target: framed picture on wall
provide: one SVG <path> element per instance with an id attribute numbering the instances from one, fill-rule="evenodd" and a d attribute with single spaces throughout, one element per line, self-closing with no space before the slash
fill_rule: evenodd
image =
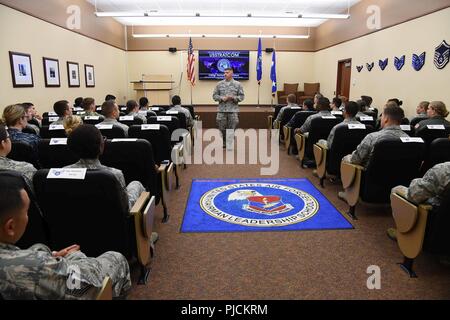
<path id="1" fill-rule="evenodd" d="M 95 87 L 95 79 L 94 66 L 90 65 L 85 65 L 85 75 L 86 87 Z"/>
<path id="2" fill-rule="evenodd" d="M 45 82 L 45 86 L 48 87 L 60 87 L 61 83 L 60 82 L 60 77 L 59 60 L 55 59 L 49 58 L 44 57 L 43 60 L 44 70 Z"/>
<path id="3" fill-rule="evenodd" d="M 31 55 L 22 53 L 14 52 L 9 51 L 11 71 L 13 85 L 14 88 L 27 87 L 34 87 L 32 68 Z"/>
<path id="4" fill-rule="evenodd" d="M 68 82 L 69 87 L 80 87 L 80 79 L 79 64 L 74 62 L 67 62 Z"/>

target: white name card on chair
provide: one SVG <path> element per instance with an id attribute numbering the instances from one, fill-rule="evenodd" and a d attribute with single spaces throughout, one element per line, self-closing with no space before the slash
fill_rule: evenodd
<path id="1" fill-rule="evenodd" d="M 86 120 L 98 120 L 101 118 L 98 116 L 87 116 L 83 118 Z"/>
<path id="2" fill-rule="evenodd" d="M 322 119 L 336 119 L 336 117 L 332 115 L 330 116 L 322 116 Z"/>
<path id="3" fill-rule="evenodd" d="M 54 122 L 59 120 L 59 117 L 49 117 L 49 122 L 51 122 L 49 123 Z"/>
<path id="4" fill-rule="evenodd" d="M 161 109 L 158 107 L 152 107 L 151 110 L 154 111 L 158 111 Z"/>
<path id="5" fill-rule="evenodd" d="M 402 137 L 400 138 L 403 143 L 424 143 L 424 140 L 422 138 L 418 137 Z"/>
<path id="6" fill-rule="evenodd" d="M 50 131 L 57 130 L 64 130 L 64 126 L 62 125 L 50 125 L 49 128 Z"/>
<path id="7" fill-rule="evenodd" d="M 359 130 L 363 129 L 362 130 L 366 129 L 366 125 L 362 124 L 348 124 L 348 128 L 351 130 Z"/>
<path id="8" fill-rule="evenodd" d="M 338 116 L 342 116 L 343 114 L 343 112 L 341 111 L 332 111 L 331 114 L 335 116 L 338 115 Z"/>
<path id="9" fill-rule="evenodd" d="M 98 111 L 102 111 L 102 107 L 99 107 L 95 109 Z"/>
<path id="10" fill-rule="evenodd" d="M 113 129 L 113 125 L 111 124 L 107 125 L 109 124 L 97 124 L 96 127 L 100 130 L 111 130 Z"/>
<path id="11" fill-rule="evenodd" d="M 292 107 L 289 109 L 294 110 L 300 110 L 303 108 L 299 107 Z"/>
<path id="12" fill-rule="evenodd" d="M 77 112 L 76 115 L 83 115 L 87 113 L 84 111 L 79 111 L 81 112 Z"/>
<path id="13" fill-rule="evenodd" d="M 128 109 L 125 107 L 121 107 L 120 109 L 121 111 L 125 111 Z"/>
<path id="14" fill-rule="evenodd" d="M 132 116 L 121 116 L 120 118 L 119 116 L 119 121 L 133 121 L 134 119 L 134 117 Z"/>
<path id="15" fill-rule="evenodd" d="M 84 111 L 84 109 L 80 107 L 76 107 L 75 109 L 74 107 L 74 111 Z"/>
<path id="16" fill-rule="evenodd" d="M 374 118 L 370 116 L 365 116 L 367 117 L 360 117 L 360 120 L 363 121 L 373 121 L 374 119 Z"/>
<path id="17" fill-rule="evenodd" d="M 371 107 L 370 106 L 369 111 L 375 111 L 375 108 Z"/>
<path id="18" fill-rule="evenodd" d="M 158 116 L 157 119 L 157 121 L 169 122 L 172 121 L 172 117 L 170 116 Z"/>
<path id="19" fill-rule="evenodd" d="M 401 125 L 400 128 L 401 126 L 401 130 L 406 131 L 411 131 L 411 126 L 409 125 Z"/>
<path id="20" fill-rule="evenodd" d="M 63 179 L 80 180 L 84 180 L 87 172 L 87 169 L 83 168 L 75 168 L 73 169 L 50 169 L 50 170 L 47 176 L 47 179 Z"/>
<path id="21" fill-rule="evenodd" d="M 145 125 L 141 125 L 141 129 L 142 131 L 147 130 L 155 130 L 159 131 L 161 126 L 160 124 L 143 124 Z"/>
<path id="22" fill-rule="evenodd" d="M 48 112 L 48 116 L 51 117 L 57 117 L 58 116 L 56 112 Z"/>
<path id="23" fill-rule="evenodd" d="M 136 137 L 135 139 L 131 138 L 123 138 L 119 139 L 112 139 L 112 143 L 123 142 L 135 142 L 139 140 Z"/>
<path id="24" fill-rule="evenodd" d="M 443 125 L 427 125 L 427 128 L 431 130 L 445 130 L 445 126 Z"/>
<path id="25" fill-rule="evenodd" d="M 166 114 L 171 115 L 177 115 L 180 113 L 177 111 L 172 111 L 170 110 L 166 112 Z"/>
<path id="26" fill-rule="evenodd" d="M 50 141 L 49 145 L 67 145 L 67 138 L 52 138 Z"/>
<path id="27" fill-rule="evenodd" d="M 143 110 L 144 111 L 139 111 L 138 114 L 146 116 L 147 115 L 147 111 Z"/>

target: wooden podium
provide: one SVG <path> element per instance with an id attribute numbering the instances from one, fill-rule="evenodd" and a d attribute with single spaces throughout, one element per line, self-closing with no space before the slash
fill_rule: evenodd
<path id="1" fill-rule="evenodd" d="M 173 84 L 175 83 L 172 78 L 172 75 L 143 75 L 141 81 L 132 81 L 133 87 L 137 94 L 137 99 L 143 96 L 147 97 L 150 101 L 150 105 L 171 105 L 170 94 L 173 89 Z"/>

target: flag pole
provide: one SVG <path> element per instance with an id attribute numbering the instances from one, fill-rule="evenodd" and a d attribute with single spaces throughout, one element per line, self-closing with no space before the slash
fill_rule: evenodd
<path id="1" fill-rule="evenodd" d="M 193 92 L 192 87 L 193 87 L 191 83 L 190 88 L 190 104 L 193 105 Z"/>

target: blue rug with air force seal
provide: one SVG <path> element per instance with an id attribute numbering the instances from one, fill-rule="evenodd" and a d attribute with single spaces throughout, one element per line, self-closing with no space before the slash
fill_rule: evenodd
<path id="1" fill-rule="evenodd" d="M 181 231 L 186 233 L 217 232 L 284 231 L 354 229 L 352 225 L 320 192 L 308 179 L 280 179 L 210 180 L 194 179 L 192 185 L 186 209 Z"/>

